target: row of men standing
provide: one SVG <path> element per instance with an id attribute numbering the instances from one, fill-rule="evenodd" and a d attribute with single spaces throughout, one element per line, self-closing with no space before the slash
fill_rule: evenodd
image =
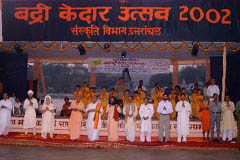
<path id="1" fill-rule="evenodd" d="M 72 113 L 71 114 L 69 126 L 70 132 L 70 139 L 77 140 L 80 138 L 80 131 L 83 113 L 88 112 L 88 118 L 87 125 L 88 133 L 88 137 L 90 141 L 98 140 L 101 127 L 101 117 L 103 110 L 101 102 L 97 100 L 97 96 L 93 96 L 92 102 L 88 106 L 86 110 L 80 96 L 77 96 L 71 106 Z M 138 109 L 131 96 L 128 96 L 128 103 L 124 105 L 123 111 L 118 105 L 114 97 L 110 97 L 110 102 L 107 106 L 108 120 L 108 132 L 109 140 L 112 141 L 118 140 L 118 114 L 122 112 L 125 116 L 126 139 L 131 142 L 135 141 L 136 125 L 136 117 L 138 113 Z M 225 141 L 227 137 L 230 142 L 232 139 L 233 126 L 234 122 L 233 113 L 235 109 L 233 102 L 230 101 L 230 97 L 226 95 L 226 100 L 222 105 L 218 100 L 218 95 L 214 93 L 213 100 L 207 110 L 210 110 L 211 114 L 211 140 L 213 140 L 215 122 L 217 127 L 217 137 L 220 141 L 220 125 L 221 113 L 223 110 L 223 126 L 224 130 L 222 139 Z M 178 112 L 177 123 L 178 123 L 177 128 L 178 142 L 185 141 L 187 136 L 189 133 L 189 117 L 191 113 L 191 106 L 185 99 L 185 95 L 181 94 L 181 100 L 177 103 L 176 110 Z M 159 132 L 159 138 L 160 142 L 163 142 L 163 131 L 165 131 L 166 142 L 169 142 L 170 124 L 170 115 L 173 111 L 171 102 L 167 100 L 169 95 L 163 94 L 164 99 L 159 103 L 157 111 L 160 115 L 159 124 L 160 127 Z M 140 140 L 151 142 L 152 118 L 154 112 L 152 104 L 149 104 L 148 98 L 145 98 L 143 103 L 140 108 L 139 112 L 141 120 L 141 135 Z M 28 97 L 24 102 L 24 106 L 25 112 L 23 128 L 25 129 L 25 133 L 26 135 L 29 129 L 33 129 L 33 134 L 36 135 L 36 115 L 35 111 L 38 107 L 37 99 L 33 98 L 33 92 L 28 90 Z M 50 137 L 53 138 L 54 126 L 54 106 L 51 102 L 51 97 L 46 95 L 42 111 L 43 112 L 42 119 L 42 129 L 41 131 L 43 139 L 47 137 L 47 133 L 50 133 Z M 0 115 L 1 120 L 0 123 L 0 135 L 7 135 L 10 127 L 11 112 L 12 106 L 7 94 L 4 94 L 4 100 L 0 100 L 0 108 L 1 106 Z"/>
<path id="2" fill-rule="evenodd" d="M 72 113 L 70 117 L 70 139 L 75 140 L 79 140 L 80 136 L 80 130 L 83 112 L 88 112 L 87 128 L 88 132 L 88 140 L 93 141 L 99 140 L 99 136 L 101 127 L 101 115 L 103 112 L 103 108 L 101 107 L 101 103 L 97 100 L 97 96 L 93 96 L 92 103 L 88 104 L 86 111 L 84 109 L 84 105 L 79 95 L 73 102 L 71 107 L 72 109 Z M 108 141 L 118 141 L 118 113 L 124 113 L 125 117 L 126 140 L 131 142 L 135 142 L 136 132 L 136 119 L 138 112 L 137 104 L 133 102 L 132 96 L 128 96 L 128 103 L 124 105 L 123 109 L 122 111 L 116 101 L 116 97 L 111 97 L 108 106 L 107 104 L 108 124 Z M 152 129 L 152 118 L 154 114 L 154 110 L 153 105 L 149 103 L 149 99 L 145 98 L 143 103 L 140 108 L 139 113 L 141 120 L 141 132 L 140 141 L 142 142 L 146 141 L 151 143 Z M 189 133 L 189 116 L 191 112 L 191 107 L 189 102 L 185 101 L 185 95 L 183 95 L 181 101 L 177 105 L 176 110 L 178 113 L 178 142 L 182 141 L 186 142 L 186 138 Z M 159 134 L 160 132 L 160 142 L 163 142 L 163 133 L 165 130 L 165 141 L 169 143 L 170 131 L 170 115 L 173 111 L 172 103 L 168 101 L 168 95 L 164 93 L 164 100 L 160 102 L 158 108 L 158 112 L 160 115 L 159 125 L 160 127 Z"/>
<path id="3" fill-rule="evenodd" d="M 28 97 L 29 98 L 25 99 L 23 107 L 25 110 L 24 120 L 23 125 L 25 135 L 27 135 L 29 129 L 32 129 L 34 135 L 36 135 L 36 111 L 34 110 L 38 109 L 38 104 L 37 99 L 33 98 L 33 91 L 29 90 L 28 93 Z M 50 133 L 50 137 L 53 138 L 54 128 L 54 122 L 55 110 L 54 106 L 51 102 L 51 98 L 50 96 L 46 96 L 44 100 L 44 103 L 42 109 L 42 123 L 41 134 L 42 138 L 47 138 L 47 133 Z M 13 107 L 11 100 L 9 100 L 8 95 L 7 93 L 4 93 L 4 99 L 0 101 L 0 135 L 2 135 L 6 136 L 8 133 L 10 129 L 11 125 L 11 114 Z"/>

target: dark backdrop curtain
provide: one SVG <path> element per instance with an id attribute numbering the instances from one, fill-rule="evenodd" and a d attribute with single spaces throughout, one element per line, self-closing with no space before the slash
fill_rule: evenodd
<path id="1" fill-rule="evenodd" d="M 236 103 L 239 99 L 240 101 L 240 92 L 239 94 L 240 88 L 240 54 L 230 54 L 228 55 L 227 56 L 227 64 L 226 83 L 226 94 L 228 94 L 230 95 L 232 100 Z M 215 79 L 216 79 L 218 85 L 222 88 L 222 74 L 223 68 L 222 57 L 212 57 L 210 58 L 211 62 L 211 77 Z"/>

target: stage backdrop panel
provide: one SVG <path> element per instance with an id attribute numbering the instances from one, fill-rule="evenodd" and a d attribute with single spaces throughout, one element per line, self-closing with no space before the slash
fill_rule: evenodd
<path id="1" fill-rule="evenodd" d="M 26 54 L 3 53 L 2 53 L 0 53 L 0 81 L 3 82 L 4 87 L 4 91 L 10 94 L 13 92 L 16 92 L 17 96 L 22 99 L 25 98 L 28 86 L 27 85 L 27 58 L 28 58 Z"/>
<path id="2" fill-rule="evenodd" d="M 199 41 L 210 42 L 215 41 L 226 42 L 239 42 L 240 32 L 239 28 L 240 24 L 240 11 L 239 13 L 240 4 L 240 0 L 123 0 L 33 0 L 2 0 L 2 5 L 3 41 L 77 41 L 145 41 Z"/>

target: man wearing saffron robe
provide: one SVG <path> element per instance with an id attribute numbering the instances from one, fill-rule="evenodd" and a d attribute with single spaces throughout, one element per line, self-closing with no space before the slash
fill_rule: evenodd
<path id="1" fill-rule="evenodd" d="M 78 140 L 80 139 L 80 135 L 81 123 L 83 118 L 83 114 L 85 111 L 84 105 L 82 101 L 81 100 L 80 94 L 79 96 L 78 94 L 76 98 L 71 104 L 71 108 L 70 106 L 71 112 L 71 114 L 69 122 L 70 139 L 73 140 Z"/>
<path id="2" fill-rule="evenodd" d="M 32 90 L 29 90 L 28 93 L 28 97 L 29 98 L 25 99 L 23 107 L 25 110 L 24 120 L 23 127 L 25 130 L 25 135 L 29 134 L 28 133 L 28 129 L 32 129 L 33 130 L 33 134 L 36 135 L 36 112 L 35 110 L 39 108 L 38 105 L 37 99 L 34 98 L 33 95 L 34 94 Z"/>
<path id="3" fill-rule="evenodd" d="M 209 135 L 211 126 L 210 115 L 210 105 L 209 98 L 206 96 L 203 97 L 205 98 L 201 101 L 200 102 L 200 108 L 199 113 L 200 111 L 202 116 L 201 120 L 202 124 L 203 137 L 204 141 L 206 136 L 205 135 L 206 131 L 207 133 L 207 139 L 209 139 Z"/>
<path id="4" fill-rule="evenodd" d="M 91 103 L 94 96 L 98 97 L 98 95 L 96 91 L 96 88 L 95 87 L 91 87 L 90 89 L 89 96 L 90 94 L 89 99 L 89 103 L 87 104 Z"/>
<path id="5" fill-rule="evenodd" d="M 139 95 L 137 91 L 135 91 L 134 94 L 133 101 L 137 106 L 138 110 L 139 110 L 142 103 L 141 101 L 141 97 Z M 139 117 L 139 115 L 136 116 Z"/>
<path id="6" fill-rule="evenodd" d="M 109 94 L 109 97 L 113 97 L 117 98 L 118 96 L 118 95 L 114 88 L 112 88 Z"/>
<path id="7" fill-rule="evenodd" d="M 128 97 L 130 96 L 130 92 L 127 88 L 127 90 L 125 90 L 124 95 L 122 98 L 122 104 L 124 105 L 128 103 Z"/>
<path id="8" fill-rule="evenodd" d="M 173 119 L 175 119 L 177 115 L 175 108 L 176 108 L 176 102 L 177 104 L 176 99 L 178 100 L 178 98 L 176 98 L 175 90 L 173 89 L 172 88 L 171 93 L 169 96 L 169 99 L 171 103 L 173 108 L 173 112 L 170 114 L 170 118 Z"/>
<path id="9" fill-rule="evenodd" d="M 89 104 L 91 99 L 90 98 L 90 88 L 89 90 L 87 82 L 83 82 L 83 86 L 81 90 L 82 94 L 82 101 L 84 104 L 85 108 L 86 108 L 88 104 Z"/>
<path id="10" fill-rule="evenodd" d="M 124 104 L 123 113 L 125 116 L 125 121 L 126 137 L 127 141 L 133 142 L 135 141 L 136 129 L 136 117 L 138 113 L 137 105 L 133 102 L 133 98 L 130 96 L 128 97 L 128 101 L 129 103 L 125 105 Z"/>
<path id="11" fill-rule="evenodd" d="M 107 117 L 106 111 L 109 99 L 109 93 L 107 91 L 107 87 L 104 87 L 100 95 L 102 106 L 104 111 L 102 117 L 105 118 Z"/>
<path id="12" fill-rule="evenodd" d="M 183 93 L 181 96 L 181 100 L 177 103 L 176 107 L 177 117 L 177 132 L 178 140 L 176 140 L 180 143 L 181 142 L 187 142 L 187 138 L 186 138 L 189 134 L 189 118 L 192 111 L 191 110 L 191 106 L 189 102 L 185 100 L 185 96 Z"/>
<path id="13" fill-rule="evenodd" d="M 145 103 L 141 105 L 139 113 L 140 114 L 141 122 L 141 133 L 140 140 L 141 142 L 145 142 L 145 137 L 147 142 L 151 142 L 152 128 L 152 118 L 154 113 L 153 104 L 149 104 L 149 99 L 146 97 L 145 96 L 144 102 Z"/>
<path id="14" fill-rule="evenodd" d="M 5 93 L 3 94 L 3 98 L 0 102 L 0 136 L 2 135 L 6 136 L 8 134 L 11 124 L 11 113 L 13 106 L 11 102 L 8 97 L 8 95 L 9 94 Z"/>
<path id="15" fill-rule="evenodd" d="M 197 115 L 197 109 L 199 112 L 198 103 L 198 94 L 197 89 L 194 89 L 192 94 L 191 97 L 191 103 L 193 115 L 196 119 L 197 117 L 196 113 Z"/>
<path id="16" fill-rule="evenodd" d="M 119 113 L 121 113 L 121 109 L 117 103 L 116 104 L 116 99 L 115 97 L 111 97 L 110 100 L 109 105 L 108 103 L 106 112 L 108 113 L 108 141 L 118 141 L 119 136 L 118 135 L 118 127 L 119 117 Z"/>
<path id="17" fill-rule="evenodd" d="M 159 117 L 159 113 L 158 115 L 157 110 L 160 98 L 159 95 L 159 88 L 156 87 L 154 92 L 153 93 L 152 98 L 154 102 L 154 117 L 158 119 Z"/>
<path id="18" fill-rule="evenodd" d="M 202 92 L 199 88 L 197 91 L 197 95 L 195 100 L 196 104 L 194 110 L 192 105 L 193 113 L 193 115 L 197 118 L 201 120 L 201 112 L 199 112 L 200 108 L 200 104 L 204 97 L 202 94 Z"/>
<path id="19" fill-rule="evenodd" d="M 87 110 L 86 111 L 88 114 L 87 125 L 88 137 L 89 141 L 95 141 L 99 140 L 99 136 L 101 127 L 101 116 L 103 112 L 103 110 L 101 102 L 97 100 L 97 96 L 93 96 L 92 98 L 92 102 L 88 104 Z"/>
<path id="20" fill-rule="evenodd" d="M 77 85 L 75 91 L 73 93 L 74 99 L 78 98 L 76 97 L 78 96 L 82 97 L 83 95 L 82 96 L 81 86 L 79 85 Z"/>

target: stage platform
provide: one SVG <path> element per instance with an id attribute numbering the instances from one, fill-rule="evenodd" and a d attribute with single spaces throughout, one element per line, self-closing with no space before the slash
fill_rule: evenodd
<path id="1" fill-rule="evenodd" d="M 0 144 L 5 145 L 16 145 L 27 146 L 50 147 L 57 147 L 70 148 L 74 148 L 87 149 L 85 148 L 94 149 L 132 149 L 155 150 L 168 150 L 172 149 L 193 150 L 240 150 L 240 144 L 227 142 L 223 143 L 216 143 L 210 142 L 201 138 L 193 137 L 188 138 L 188 143 L 177 143 L 175 137 L 170 137 L 170 143 L 159 143 L 158 141 L 154 141 L 150 143 L 146 142 L 139 142 L 139 138 L 137 137 L 135 142 L 129 142 L 122 140 L 116 142 L 112 142 L 106 141 L 108 137 L 101 136 L 99 141 L 93 142 L 88 141 L 85 135 L 81 136 L 79 141 L 73 141 L 69 140 L 69 135 L 57 134 L 53 136 L 55 137 L 51 140 L 49 136 L 46 140 L 41 138 L 40 133 L 35 136 L 29 133 L 26 137 L 23 133 L 14 133 L 10 132 L 8 136 L 0 136 Z M 122 139 L 125 137 L 119 137 Z"/>
<path id="2" fill-rule="evenodd" d="M 69 140 L 69 133 L 68 126 L 69 118 L 55 118 L 55 125 L 54 138 L 51 140 L 49 136 L 47 139 L 42 139 L 40 134 L 41 128 L 41 118 L 37 118 L 37 135 L 35 136 L 30 133 L 26 136 L 24 135 L 23 124 L 23 117 L 12 117 L 12 124 L 10 132 L 8 136 L 0 136 L 0 144 L 11 145 L 37 146 L 44 147 L 56 147 L 79 148 L 100 148 L 105 149 L 109 148 L 116 149 L 139 149 L 162 150 L 176 149 L 193 150 L 207 150 L 211 149 L 216 150 L 240 150 L 240 145 L 233 141 L 233 143 L 226 142 L 216 143 L 205 140 L 202 139 L 202 126 L 200 121 L 190 121 L 190 134 L 187 143 L 177 143 L 176 132 L 177 126 L 177 122 L 173 120 L 171 122 L 171 126 L 170 135 L 171 133 L 170 143 L 159 143 L 158 140 L 159 128 L 159 124 L 158 120 L 153 120 L 152 127 L 152 142 L 150 143 L 145 142 L 145 143 L 140 142 L 139 138 L 140 134 L 140 120 L 137 121 L 136 138 L 136 142 L 132 143 L 125 140 L 125 125 L 124 120 L 119 120 L 119 141 L 115 142 L 111 142 L 107 141 L 107 120 L 102 120 L 102 127 L 100 135 L 100 140 L 95 142 L 90 142 L 87 140 L 86 119 L 83 120 L 81 126 L 81 135 L 79 141 L 73 141 Z M 235 127 L 234 134 L 235 138 L 237 131 Z"/>
<path id="3" fill-rule="evenodd" d="M 68 126 L 69 122 L 69 118 L 55 118 L 55 127 L 54 134 L 59 134 L 68 135 L 69 133 Z M 199 120 L 197 121 L 190 121 L 190 133 L 189 137 L 202 137 L 202 126 L 200 121 Z M 18 132 L 22 133 L 24 132 L 23 128 L 23 124 L 24 118 L 22 117 L 12 117 L 11 121 L 12 123 L 10 132 Z M 159 121 L 157 120 L 153 120 L 152 123 L 152 137 L 153 141 L 157 141 L 158 140 L 159 132 Z M 175 120 L 171 120 L 170 125 L 170 137 L 177 137 L 177 121 Z M 119 124 L 119 132 L 120 140 L 125 140 L 121 138 L 121 137 L 125 137 L 125 121 L 120 119 Z M 102 120 L 102 126 L 100 136 L 106 137 L 107 135 L 107 120 Z M 82 122 L 81 127 L 81 135 L 87 135 L 86 120 L 85 118 Z M 137 120 L 136 137 L 140 136 L 141 125 L 140 124 L 140 120 Z M 37 118 L 37 133 L 41 133 L 41 118 Z M 237 133 L 237 126 L 235 123 L 235 128 L 234 130 L 233 137 L 236 137 Z"/>

